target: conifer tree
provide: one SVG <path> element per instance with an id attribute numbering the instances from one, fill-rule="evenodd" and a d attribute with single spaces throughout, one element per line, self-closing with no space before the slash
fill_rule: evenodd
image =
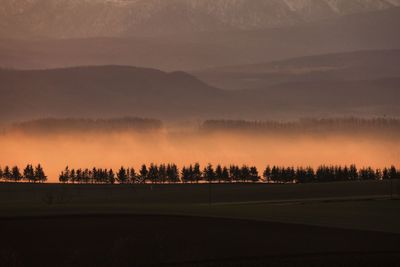
<path id="1" fill-rule="evenodd" d="M 236 166 L 234 165 L 230 165 L 229 169 L 229 173 L 230 179 L 231 181 L 235 181 L 237 180 L 236 173 Z"/>
<path id="2" fill-rule="evenodd" d="M 396 179 L 400 178 L 398 176 L 397 170 L 395 166 L 391 166 L 389 170 L 389 179 Z"/>
<path id="3" fill-rule="evenodd" d="M 195 163 L 194 167 L 193 168 L 193 179 L 197 184 L 202 178 L 202 174 L 201 170 L 200 165 L 199 163 Z"/>
<path id="4" fill-rule="evenodd" d="M 100 177 L 98 169 L 95 166 L 92 170 L 92 183 L 99 183 L 100 181 Z"/>
<path id="5" fill-rule="evenodd" d="M 208 164 L 205 168 L 203 172 L 204 177 L 206 181 L 211 182 L 215 180 L 216 175 L 213 167 L 212 164 Z"/>
<path id="6" fill-rule="evenodd" d="M 358 172 L 356 165 L 354 165 L 354 164 L 350 166 L 349 173 L 349 179 L 355 181 L 353 180 L 357 180 L 359 179 Z"/>
<path id="7" fill-rule="evenodd" d="M 3 176 L 6 181 L 10 181 L 12 177 L 11 171 L 9 167 L 9 166 L 6 165 L 3 172 Z"/>
<path id="8" fill-rule="evenodd" d="M 168 181 L 171 183 L 176 183 L 180 181 L 179 178 L 179 171 L 177 167 L 177 165 L 173 164 L 168 164 L 167 167 L 167 173 Z"/>
<path id="9" fill-rule="evenodd" d="M 215 171 L 216 181 L 217 179 L 220 184 L 223 179 L 223 170 L 222 166 L 218 164 Z"/>
<path id="10" fill-rule="evenodd" d="M 35 179 L 34 177 L 35 182 L 39 182 L 42 183 L 46 181 L 47 181 L 47 176 L 46 176 L 42 167 L 39 163 L 35 168 L 34 175 Z"/>
<path id="11" fill-rule="evenodd" d="M 143 164 L 139 172 L 140 172 L 140 181 L 141 179 L 140 183 L 145 183 L 148 177 L 148 173 L 147 166 L 144 164 Z"/>
<path id="12" fill-rule="evenodd" d="M 222 170 L 222 180 L 226 182 L 230 182 L 229 170 L 228 169 L 225 165 Z"/>
<path id="13" fill-rule="evenodd" d="M 241 171 L 240 180 L 243 182 L 247 181 L 251 179 L 250 176 L 250 170 L 248 166 L 247 165 L 243 165 L 241 168 Z"/>
<path id="14" fill-rule="evenodd" d="M 190 182 L 191 176 L 190 178 L 190 173 L 189 168 L 188 168 L 184 166 L 183 168 L 182 166 L 181 175 L 183 183 L 186 183 Z"/>
<path id="15" fill-rule="evenodd" d="M 158 176 L 159 176 L 158 178 L 159 182 L 164 183 L 167 181 L 167 168 L 165 164 L 160 164 L 158 170 Z"/>
<path id="16" fill-rule="evenodd" d="M 83 182 L 87 184 L 91 181 L 91 177 L 92 173 L 88 168 L 85 168 L 83 172 Z"/>
<path id="17" fill-rule="evenodd" d="M 22 178 L 21 172 L 20 171 L 18 167 L 19 166 L 14 166 L 11 171 L 11 176 L 13 181 L 15 182 L 19 182 Z"/>
<path id="18" fill-rule="evenodd" d="M 136 172 L 134 168 L 131 168 L 129 172 L 129 182 L 133 184 L 136 183 L 137 176 Z"/>
<path id="19" fill-rule="evenodd" d="M 78 183 L 82 183 L 83 181 L 83 173 L 82 169 L 77 169 L 76 172 L 76 180 Z"/>
<path id="20" fill-rule="evenodd" d="M 314 182 L 315 180 L 315 172 L 313 168 L 311 167 L 307 167 L 306 172 L 306 182 Z"/>
<path id="21" fill-rule="evenodd" d="M 71 169 L 70 173 L 69 180 L 70 181 L 74 184 L 76 181 L 76 174 L 75 169 Z"/>
<path id="22" fill-rule="evenodd" d="M 306 170 L 304 168 L 300 167 L 299 166 L 296 170 L 296 177 L 295 179 L 297 183 L 306 183 Z"/>
<path id="23" fill-rule="evenodd" d="M 68 182 L 70 178 L 70 174 L 69 167 L 67 166 L 64 171 L 63 170 L 59 176 L 59 181 L 62 183 L 68 183 Z"/>
<path id="24" fill-rule="evenodd" d="M 149 168 L 148 172 L 148 176 L 149 180 L 153 183 L 157 183 L 158 181 L 159 176 L 158 175 L 158 166 L 152 163 Z"/>
<path id="25" fill-rule="evenodd" d="M 127 171 L 122 165 L 117 174 L 117 181 L 121 184 L 126 184 L 128 181 L 128 176 Z"/>
<path id="26" fill-rule="evenodd" d="M 263 177 L 266 182 L 269 182 L 271 174 L 271 169 L 269 165 L 268 165 L 264 171 L 263 173 Z"/>
<path id="27" fill-rule="evenodd" d="M 250 171 L 249 175 L 250 181 L 254 182 L 258 182 L 260 178 L 259 175 L 257 168 L 255 166 L 251 166 L 253 167 L 250 167 Z"/>
<path id="28" fill-rule="evenodd" d="M 110 184 L 114 184 L 115 182 L 115 174 L 111 168 L 108 172 L 107 179 L 108 183 Z"/>

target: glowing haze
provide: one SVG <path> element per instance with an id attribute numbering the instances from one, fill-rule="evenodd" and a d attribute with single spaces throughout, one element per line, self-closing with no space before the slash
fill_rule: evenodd
<path id="1" fill-rule="evenodd" d="M 2 151 L 0 158 L 2 164 L 23 166 L 28 163 L 43 164 L 51 182 L 57 182 L 59 172 L 67 166 L 75 168 L 88 168 L 97 167 L 118 169 L 121 165 L 138 168 L 142 163 L 177 163 L 181 169 L 182 165 L 198 162 L 203 165 L 208 163 L 217 164 L 242 164 L 255 165 L 261 170 L 268 164 L 273 165 L 292 166 L 316 166 L 322 164 L 356 164 L 360 167 L 365 166 L 382 167 L 398 163 L 400 158 L 400 140 L 393 138 L 360 136 L 332 135 L 309 136 L 305 135 L 291 135 L 277 136 L 270 134 L 232 133 L 201 133 L 190 131 L 161 131 L 142 133 L 85 134 L 47 135 L 42 136 L 18 134 L 6 134 L 0 137 L 0 146 Z"/>

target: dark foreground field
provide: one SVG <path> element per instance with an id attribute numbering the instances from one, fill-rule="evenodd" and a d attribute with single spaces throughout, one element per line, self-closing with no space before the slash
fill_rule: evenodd
<path id="1" fill-rule="evenodd" d="M 48 184 L 0 184 L 0 266 L 147 266 L 364 266 L 400 266 L 400 202 L 398 198 L 398 180 L 393 184 L 387 181 L 286 185 L 246 184 L 223 184 L 211 185 L 70 185 Z"/>
<path id="2" fill-rule="evenodd" d="M 197 217 L 163 216 L 115 215 L 113 216 L 74 216 L 8 219 L 0 221 L 1 236 L 0 243 L 2 266 L 128 266 L 155 265 L 178 266 L 400 266 L 400 234 L 348 230 L 291 224 Z"/>

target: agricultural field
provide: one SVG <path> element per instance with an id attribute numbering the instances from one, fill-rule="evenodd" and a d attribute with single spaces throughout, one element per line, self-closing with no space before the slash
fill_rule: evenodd
<path id="1" fill-rule="evenodd" d="M 398 266 L 400 259 L 400 202 L 397 198 L 399 181 L 368 181 L 318 184 L 246 184 L 132 185 L 72 185 L 50 184 L 0 184 L 0 261 L 9 266 L 39 265 L 44 266 L 124 266 L 162 265 L 173 266 L 302 266 L 298 264 L 307 262 L 316 266 Z"/>

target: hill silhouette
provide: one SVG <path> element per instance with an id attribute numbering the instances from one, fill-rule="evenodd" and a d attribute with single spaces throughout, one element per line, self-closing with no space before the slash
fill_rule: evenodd
<path id="1" fill-rule="evenodd" d="M 23 118 L 27 116 L 31 118 L 52 117 L 85 117 L 104 118 L 133 115 L 144 117 L 153 117 L 174 118 L 184 112 L 188 116 L 199 113 L 200 109 L 205 114 L 212 111 L 216 101 L 223 98 L 224 91 L 209 86 L 192 76 L 183 72 L 166 73 L 158 70 L 121 66 L 101 66 L 97 67 L 80 67 L 63 69 L 26 71 L 0 70 L 2 104 L 0 108 L 1 119 L 6 120 Z"/>
<path id="2" fill-rule="evenodd" d="M 400 50 L 365 50 L 342 53 L 326 54 L 295 58 L 279 61 L 245 65 L 230 66 L 200 70 L 191 73 L 209 84 L 222 88 L 235 90 L 244 89 L 257 89 L 266 88 L 284 83 L 307 82 L 320 82 L 323 87 L 325 83 L 364 80 L 371 80 L 392 77 L 400 77 Z"/>
<path id="3" fill-rule="evenodd" d="M 94 66 L 61 69 L 20 71 L 14 70 L 0 70 L 0 76 L 2 103 L 0 107 L 0 118 L 2 122 L 43 118 L 109 118 L 130 116 L 168 120 L 209 119 L 292 119 L 304 117 L 318 117 L 328 113 L 332 116 L 396 116 L 400 114 L 398 104 L 400 77 L 391 77 L 369 80 L 335 81 L 323 82 L 317 81 L 289 82 L 258 89 L 229 91 L 210 86 L 191 75 L 183 72 L 168 73 L 157 70 L 123 66 Z"/>

